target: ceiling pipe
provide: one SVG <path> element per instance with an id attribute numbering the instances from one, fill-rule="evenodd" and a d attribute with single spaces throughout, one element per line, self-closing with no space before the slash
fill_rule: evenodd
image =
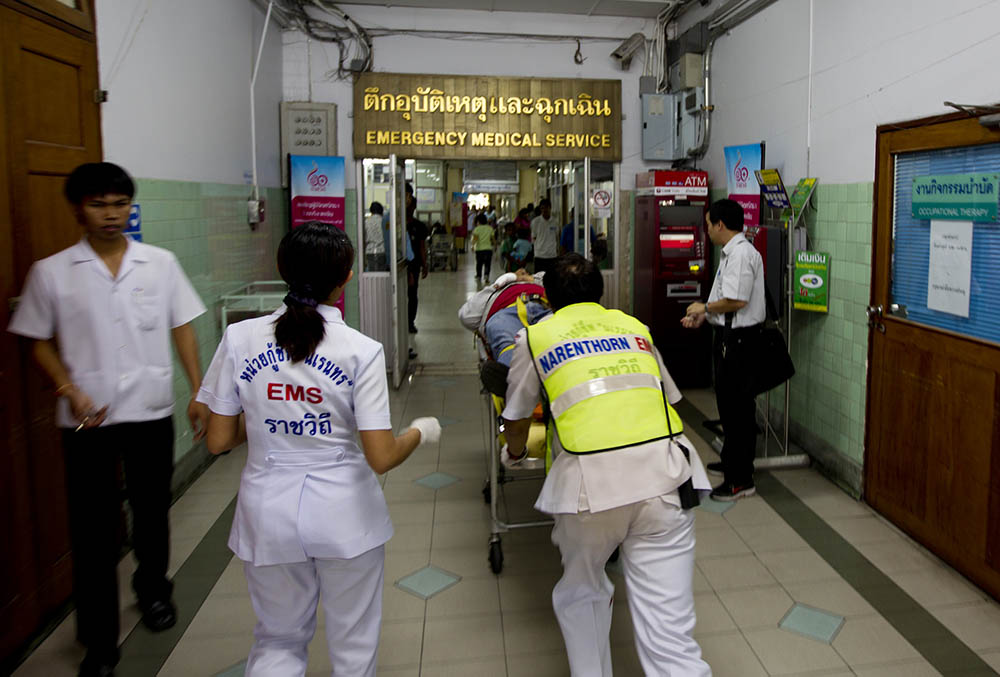
<path id="1" fill-rule="evenodd" d="M 777 0 L 753 0 L 744 3 L 735 2 L 725 6 L 708 20 L 709 31 L 709 38 L 703 57 L 704 102 L 702 113 L 702 140 L 699 146 L 688 151 L 688 157 L 695 159 L 699 159 L 705 156 L 709 148 L 711 137 L 711 116 L 714 109 L 711 97 L 711 73 L 712 57 L 717 39 L 775 2 Z"/>

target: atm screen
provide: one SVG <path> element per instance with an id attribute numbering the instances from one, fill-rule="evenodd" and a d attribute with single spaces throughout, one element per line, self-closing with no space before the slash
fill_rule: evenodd
<path id="1" fill-rule="evenodd" d="M 691 227 L 684 228 L 673 228 L 666 232 L 662 228 L 659 236 L 660 244 L 661 256 L 665 257 L 682 256 L 689 256 L 694 254 L 695 240 L 695 230 Z"/>
<path id="2" fill-rule="evenodd" d="M 703 205 L 673 205 L 661 204 L 660 207 L 659 221 L 661 232 L 666 228 L 673 226 L 686 226 L 703 227 L 705 218 L 705 209 Z"/>

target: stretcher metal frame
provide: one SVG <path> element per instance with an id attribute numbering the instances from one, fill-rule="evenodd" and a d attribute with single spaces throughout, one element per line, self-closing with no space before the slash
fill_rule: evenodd
<path id="1" fill-rule="evenodd" d="M 494 574 L 500 574 L 503 567 L 503 555 L 501 534 L 517 529 L 553 526 L 554 520 L 535 520 L 522 522 L 506 521 L 499 514 L 499 500 L 501 487 L 508 482 L 545 479 L 544 462 L 540 473 L 533 469 L 509 469 L 502 465 L 500 455 L 499 435 L 503 432 L 503 419 L 495 410 L 492 394 L 483 387 L 482 392 L 486 417 L 483 428 L 488 438 L 485 444 L 487 478 L 483 489 L 484 499 L 490 505 L 491 531 L 488 546 L 488 556 L 491 569 Z"/>

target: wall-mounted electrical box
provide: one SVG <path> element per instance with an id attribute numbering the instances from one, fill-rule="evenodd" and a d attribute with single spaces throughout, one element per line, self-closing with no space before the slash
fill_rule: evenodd
<path id="1" fill-rule="evenodd" d="M 301 102 L 280 102 L 282 186 L 288 186 L 288 154 L 300 155 L 329 156 L 337 156 L 337 104 Z"/>
<path id="2" fill-rule="evenodd" d="M 668 87 L 673 92 L 678 92 L 682 90 L 698 87 L 703 83 L 703 68 L 704 61 L 702 54 L 686 53 L 681 56 L 679 60 L 670 65 L 668 69 Z"/>
<path id="3" fill-rule="evenodd" d="M 686 159 L 688 151 L 697 146 L 705 91 L 701 88 L 695 88 L 672 94 L 642 94 L 642 156 L 643 160 L 667 162 Z"/>
<path id="4" fill-rule="evenodd" d="M 677 124 L 675 98 L 672 94 L 643 94 L 641 98 L 642 102 L 642 159 L 650 161 L 672 161 L 678 159 L 675 155 L 675 139 Z"/>

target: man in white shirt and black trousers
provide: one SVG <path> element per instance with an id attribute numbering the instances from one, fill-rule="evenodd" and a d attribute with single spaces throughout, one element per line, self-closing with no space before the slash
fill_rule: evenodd
<path id="1" fill-rule="evenodd" d="M 707 303 L 696 302 L 689 305 L 682 325 L 689 328 L 699 328 L 706 320 L 715 327 L 714 354 L 716 399 L 724 434 L 721 463 L 708 463 L 708 470 L 717 474 L 721 470 L 725 481 L 713 490 L 711 497 L 716 500 L 731 501 L 755 494 L 753 471 L 757 431 L 751 369 L 755 356 L 746 350 L 746 346 L 753 343 L 751 335 L 762 330 L 766 314 L 763 266 L 761 255 L 743 234 L 744 216 L 742 207 L 733 200 L 721 199 L 712 204 L 706 218 L 708 233 L 712 242 L 722 248 L 720 262 Z"/>
<path id="2" fill-rule="evenodd" d="M 133 550 L 138 563 L 132 581 L 144 624 L 155 632 L 168 629 L 177 622 L 169 578 L 169 512 L 174 449 L 171 338 L 194 394 L 202 384 L 197 339 L 191 321 L 206 310 L 172 252 L 128 239 L 124 234 L 136 185 L 121 167 L 104 162 L 83 164 L 68 176 L 64 192 L 85 234 L 78 243 L 37 262 L 30 268 L 19 305 L 7 330 L 32 340 L 33 357 L 52 383 L 57 400 L 56 423 L 61 428 L 65 456 L 78 637 L 88 650 L 79 672 L 82 677 L 112 675 L 118 661 L 119 613 L 117 567 L 120 551 L 118 535 L 121 514 L 118 463 L 123 465 L 129 503 L 133 513 Z M 186 410 L 197 441 L 204 437 L 209 411 L 192 398 Z"/>

